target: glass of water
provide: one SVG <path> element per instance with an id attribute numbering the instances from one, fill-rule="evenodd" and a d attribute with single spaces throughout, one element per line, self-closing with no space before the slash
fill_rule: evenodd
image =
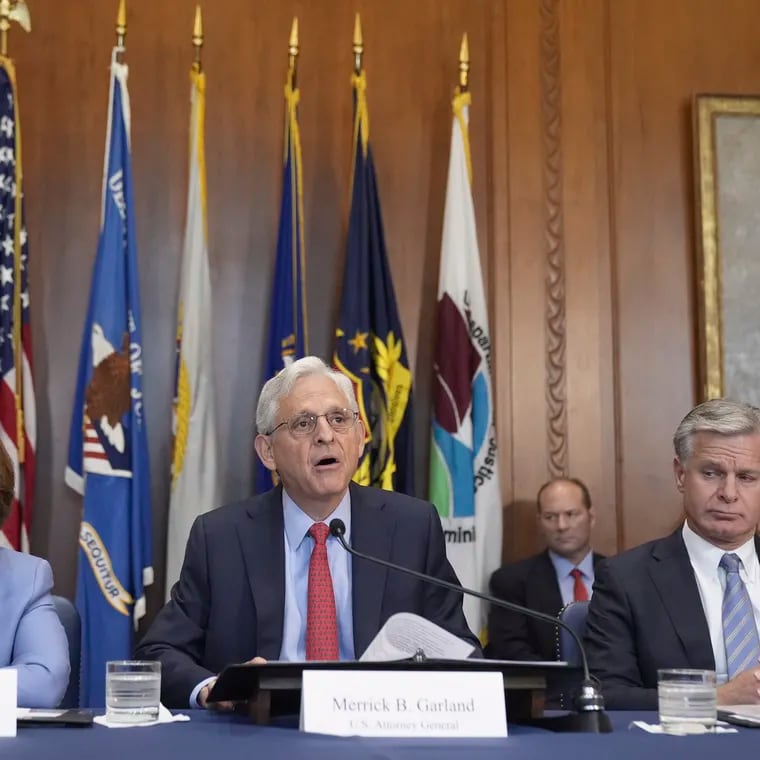
<path id="1" fill-rule="evenodd" d="M 113 723 L 142 723 L 153 722 L 158 719 L 161 675 L 160 662 L 150 661 L 108 661 L 106 667 L 106 721 Z"/>
<path id="2" fill-rule="evenodd" d="M 701 733 L 714 731 L 717 719 L 716 682 L 715 672 L 710 670 L 690 669 L 660 669 L 658 673 L 658 688 L 659 720 L 664 732 L 674 734 Z"/>

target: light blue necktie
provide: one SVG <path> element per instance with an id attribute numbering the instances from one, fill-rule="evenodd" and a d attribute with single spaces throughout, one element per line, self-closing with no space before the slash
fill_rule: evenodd
<path id="1" fill-rule="evenodd" d="M 760 657 L 760 645 L 752 605 L 746 587 L 739 574 L 740 558 L 734 553 L 723 555 L 719 564 L 726 572 L 726 584 L 722 607 L 722 619 L 728 676 L 729 680 L 753 666 L 758 665 L 758 657 Z"/>

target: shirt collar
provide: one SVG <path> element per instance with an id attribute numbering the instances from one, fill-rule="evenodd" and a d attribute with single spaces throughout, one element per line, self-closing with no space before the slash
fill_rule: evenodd
<path id="1" fill-rule="evenodd" d="M 585 578 L 591 579 L 593 571 L 593 551 L 590 549 L 584 558 L 579 563 L 574 564 L 569 560 L 549 549 L 549 555 L 558 577 L 563 578 L 569 575 L 572 570 L 577 567 Z"/>
<path id="2" fill-rule="evenodd" d="M 301 509 L 283 488 L 282 493 L 284 528 L 286 538 L 290 551 L 297 551 L 311 526 L 315 521 Z M 351 516 L 351 508 L 350 491 L 348 488 L 336 509 L 322 521 L 327 525 L 332 518 L 340 518 L 346 526 L 345 537 L 346 541 L 350 543 Z"/>
<path id="3" fill-rule="evenodd" d="M 754 536 L 738 548 L 729 552 L 709 542 L 699 535 L 684 521 L 682 532 L 683 539 L 691 562 L 695 569 L 707 577 L 714 576 L 724 553 L 734 553 L 739 556 L 749 582 L 757 582 L 760 568 L 755 547 Z"/>

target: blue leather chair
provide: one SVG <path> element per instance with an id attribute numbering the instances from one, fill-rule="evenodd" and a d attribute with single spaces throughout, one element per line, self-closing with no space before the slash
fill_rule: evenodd
<path id="1" fill-rule="evenodd" d="M 585 631 L 588 607 L 589 601 L 579 601 L 567 604 L 560 611 L 558 617 L 571 627 L 582 640 Z M 565 629 L 557 626 L 557 659 L 576 665 L 581 665 L 581 657 L 576 642 Z"/>
<path id="2" fill-rule="evenodd" d="M 67 709 L 79 707 L 80 678 L 81 648 L 81 622 L 79 614 L 75 606 L 65 597 L 53 595 L 53 604 L 64 628 L 68 642 L 70 666 L 70 675 L 68 687 L 59 706 Z"/>

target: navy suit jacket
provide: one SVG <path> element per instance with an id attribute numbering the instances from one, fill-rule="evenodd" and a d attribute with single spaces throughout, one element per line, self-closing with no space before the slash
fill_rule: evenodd
<path id="1" fill-rule="evenodd" d="M 494 596 L 555 617 L 564 606 L 555 569 L 547 550 L 538 554 L 518 562 L 505 565 L 492 574 L 490 582 L 490 592 Z M 492 605 L 489 612 L 487 656 L 498 659 L 531 660 L 557 660 L 556 628 L 544 622 Z M 595 572 L 602 555 L 593 553 L 593 561 Z"/>
<path id="2" fill-rule="evenodd" d="M 280 486 L 268 493 L 206 513 L 196 520 L 189 536 L 183 568 L 170 597 L 136 650 L 137 657 L 162 661 L 162 700 L 168 707 L 187 708 L 192 690 L 201 681 L 220 672 L 228 664 L 247 661 L 257 655 L 270 660 L 279 659 L 283 632 L 285 583 L 285 558 L 282 495 Z M 457 584 L 458 580 L 446 557 L 444 538 L 439 517 L 431 504 L 404 495 L 351 484 L 351 544 L 359 551 Z M 476 638 L 468 629 L 462 609 L 461 596 L 357 558 L 352 558 L 352 582 L 354 645 L 357 657 L 362 654 L 385 621 L 396 612 L 415 612 L 480 648 Z"/>
<path id="3" fill-rule="evenodd" d="M 657 710 L 657 668 L 693 668 L 714 670 L 715 664 L 709 632 L 692 566 L 679 528 L 670 536 L 647 543 L 604 561 L 595 572 L 594 590 L 588 613 L 585 641 L 590 668 L 601 681 L 607 706 L 612 709 L 637 710 Z M 760 556 L 760 539 L 755 537 L 756 550 Z"/>

